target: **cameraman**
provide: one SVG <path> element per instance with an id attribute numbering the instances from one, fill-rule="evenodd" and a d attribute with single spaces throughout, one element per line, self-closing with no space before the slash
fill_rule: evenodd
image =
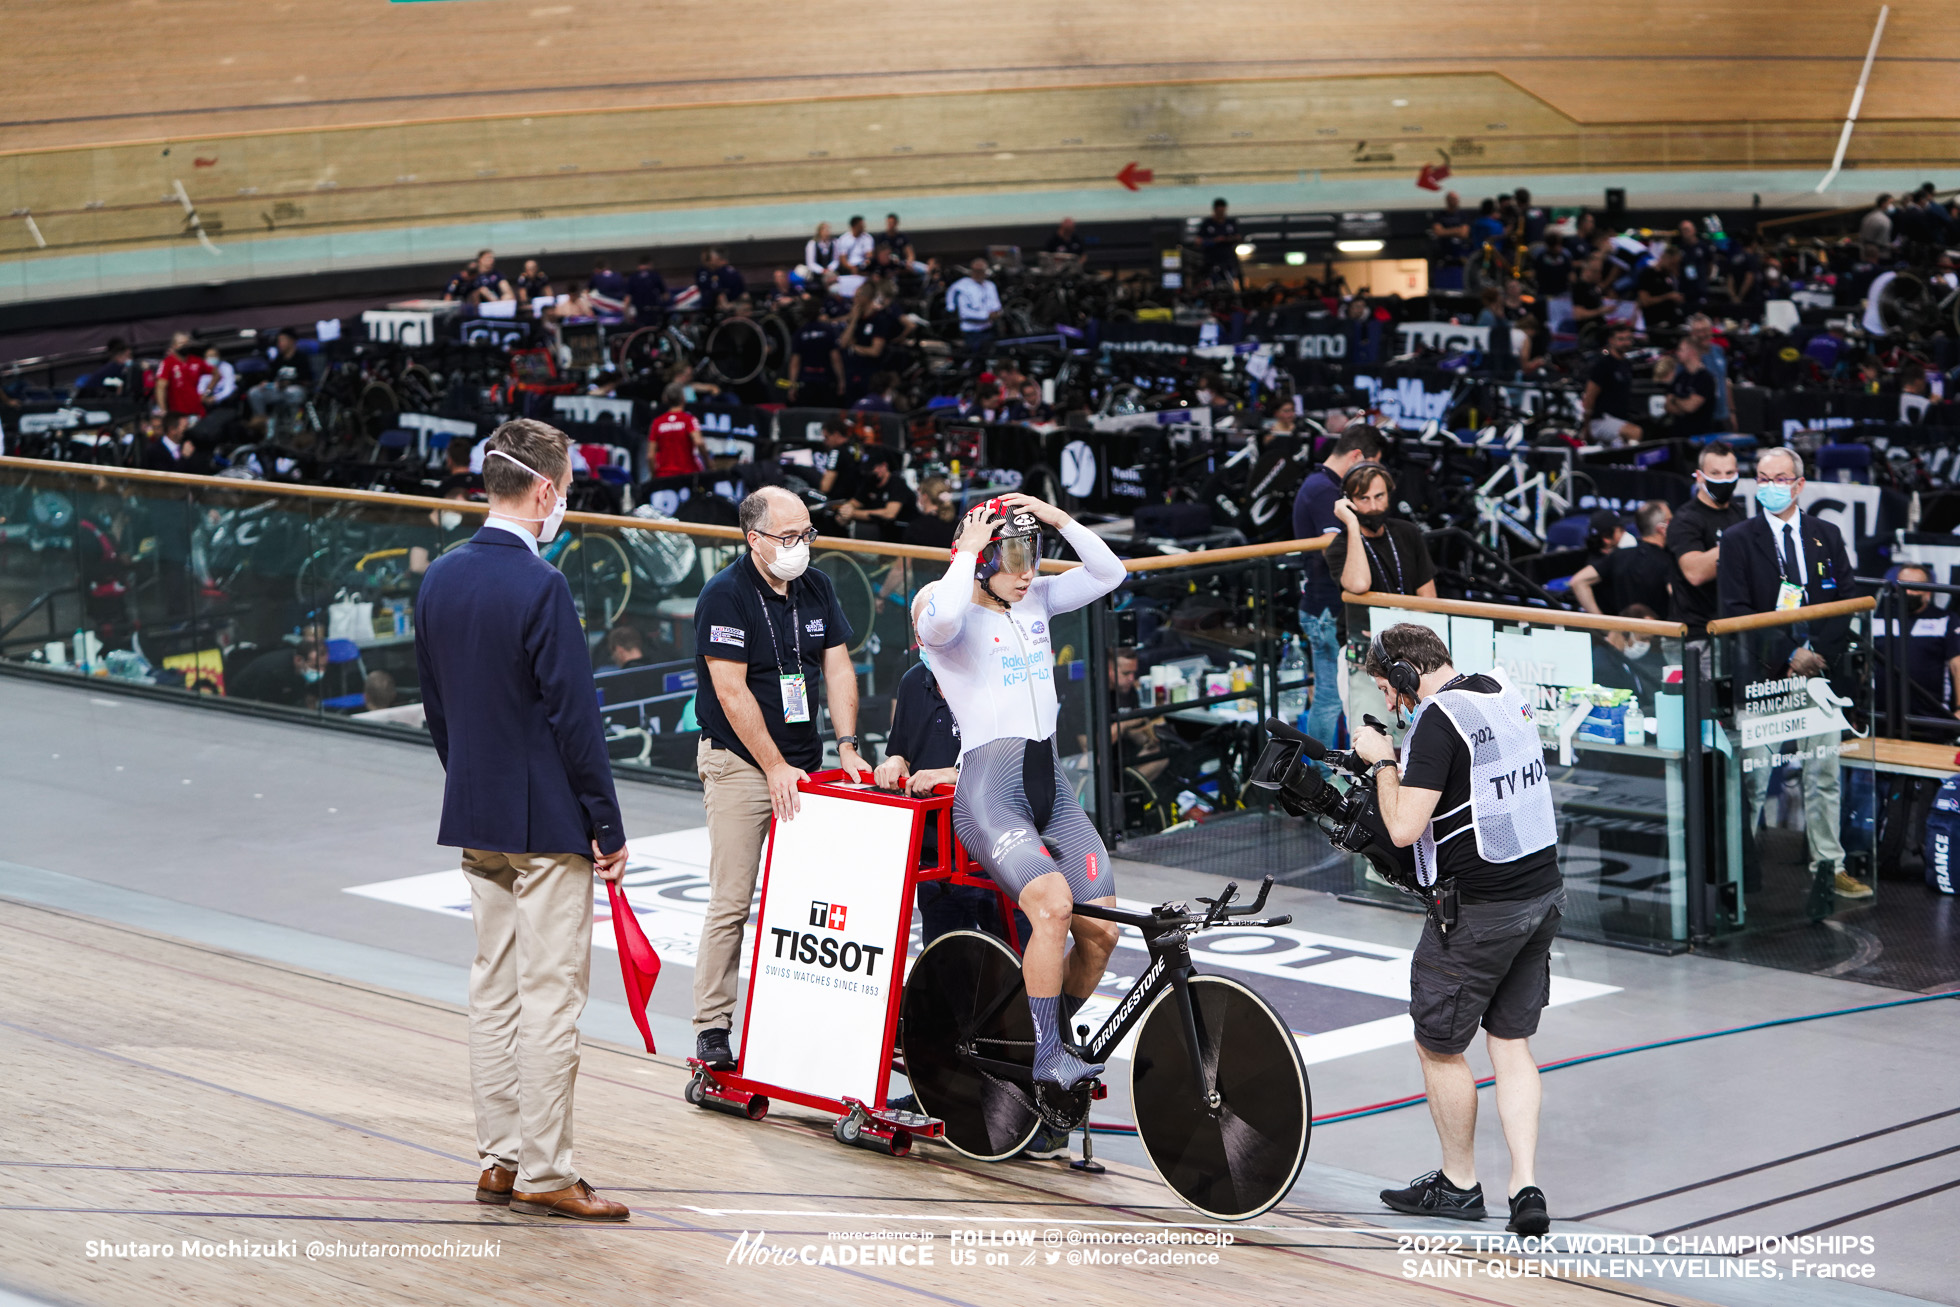
<path id="1" fill-rule="evenodd" d="M 1373 728 L 1355 732 L 1355 752 L 1372 766 L 1380 815 L 1396 847 L 1412 846 L 1431 908 L 1412 965 L 1410 1010 L 1431 1113 L 1442 1144 L 1443 1168 L 1380 1196 L 1394 1210 L 1424 1216 L 1480 1221 L 1486 1213 L 1473 1159 L 1478 1087 L 1463 1054 L 1481 1023 L 1495 1074 L 1497 1106 L 1511 1157 L 1509 1232 L 1542 1235 L 1550 1226 L 1545 1196 L 1533 1181 L 1541 1086 L 1528 1043 L 1549 996 L 1549 951 L 1561 923 L 1564 893 L 1556 855 L 1557 829 L 1541 743 L 1522 695 L 1488 675 L 1459 675 L 1441 638 L 1428 628 L 1404 622 L 1384 630 L 1371 644 L 1365 667 L 1393 708 L 1415 712 L 1398 761 L 1387 735 Z"/>

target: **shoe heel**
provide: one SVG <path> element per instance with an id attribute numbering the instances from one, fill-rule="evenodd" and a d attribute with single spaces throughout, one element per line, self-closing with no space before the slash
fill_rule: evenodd
<path id="1" fill-rule="evenodd" d="M 476 1201 L 483 1204 L 491 1205 L 509 1206 L 513 1203 L 509 1193 L 500 1193 L 479 1189 L 476 1193 Z"/>

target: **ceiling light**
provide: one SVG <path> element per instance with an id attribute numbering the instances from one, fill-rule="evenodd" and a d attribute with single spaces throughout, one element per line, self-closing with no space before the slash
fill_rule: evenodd
<path id="1" fill-rule="evenodd" d="M 1369 254 L 1381 252 L 1384 248 L 1384 241 L 1377 239 L 1354 239 L 1336 241 L 1336 247 L 1339 252 L 1349 254 Z"/>
<path id="2" fill-rule="evenodd" d="M 1254 253 L 1255 247 L 1252 243 L 1242 243 L 1236 246 L 1236 254 L 1241 258 L 1249 257 Z"/>
<path id="3" fill-rule="evenodd" d="M 1307 260 L 1306 253 L 1299 251 L 1288 251 L 1285 256 L 1285 263 L 1290 266 L 1301 266 L 1306 264 Z"/>

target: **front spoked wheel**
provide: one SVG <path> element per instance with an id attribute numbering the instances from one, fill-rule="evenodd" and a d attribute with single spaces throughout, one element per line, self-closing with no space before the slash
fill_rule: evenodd
<path id="1" fill-rule="evenodd" d="M 940 937 L 923 951 L 906 981 L 901 1007 L 905 1072 L 924 1112 L 945 1122 L 945 1141 L 961 1154 L 981 1161 L 998 1161 L 1017 1155 L 1035 1134 L 1040 1117 L 1026 1087 L 976 1064 L 975 1057 L 1027 1066 L 1031 1075 L 1035 1036 L 1017 956 L 1002 941 L 975 931 L 954 931 Z"/>
<path id="2" fill-rule="evenodd" d="M 1141 1023 L 1132 1064 L 1132 1097 L 1138 1137 L 1160 1177 L 1193 1209 L 1222 1220 L 1246 1220 L 1268 1211 L 1289 1192 L 1304 1165 L 1311 1129 L 1310 1089 L 1305 1067 L 1291 1031 L 1272 1006 L 1248 987 L 1224 977 L 1197 975 L 1190 978 L 1189 991 L 1207 1083 L 1218 1086 L 1215 1106 L 1199 1100 L 1174 988 L 1167 988 L 1156 997 Z"/>

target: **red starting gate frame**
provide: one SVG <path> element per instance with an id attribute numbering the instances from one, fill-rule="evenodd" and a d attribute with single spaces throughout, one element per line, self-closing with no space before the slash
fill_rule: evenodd
<path id="1" fill-rule="evenodd" d="M 776 823 L 772 820 L 762 874 L 762 898 L 755 920 L 748 991 L 745 995 L 742 1045 L 734 1071 L 714 1071 L 692 1057 L 687 1060 L 695 1073 L 685 1096 L 698 1106 L 761 1120 L 775 1098 L 839 1115 L 832 1132 L 840 1141 L 901 1157 L 908 1153 L 914 1136 L 938 1137 L 944 1124 L 935 1118 L 889 1109 L 890 1074 L 905 1071 L 895 1046 L 903 993 L 904 970 L 918 885 L 935 880 L 987 889 L 997 896 L 1010 945 L 1019 953 L 1022 947 L 1015 922 L 1015 903 L 960 846 L 951 828 L 953 786 L 938 786 L 932 795 L 917 797 L 850 782 L 842 769 L 819 772 L 798 784 L 802 793 L 907 809 L 912 813 L 905 879 L 892 948 L 891 988 L 887 1000 L 873 1100 L 829 1096 L 744 1075 L 753 1051 L 749 1046 L 755 982 L 763 967 L 763 923 L 767 918 L 776 843 Z M 937 829 L 937 865 L 919 866 L 924 833 L 929 822 Z"/>

